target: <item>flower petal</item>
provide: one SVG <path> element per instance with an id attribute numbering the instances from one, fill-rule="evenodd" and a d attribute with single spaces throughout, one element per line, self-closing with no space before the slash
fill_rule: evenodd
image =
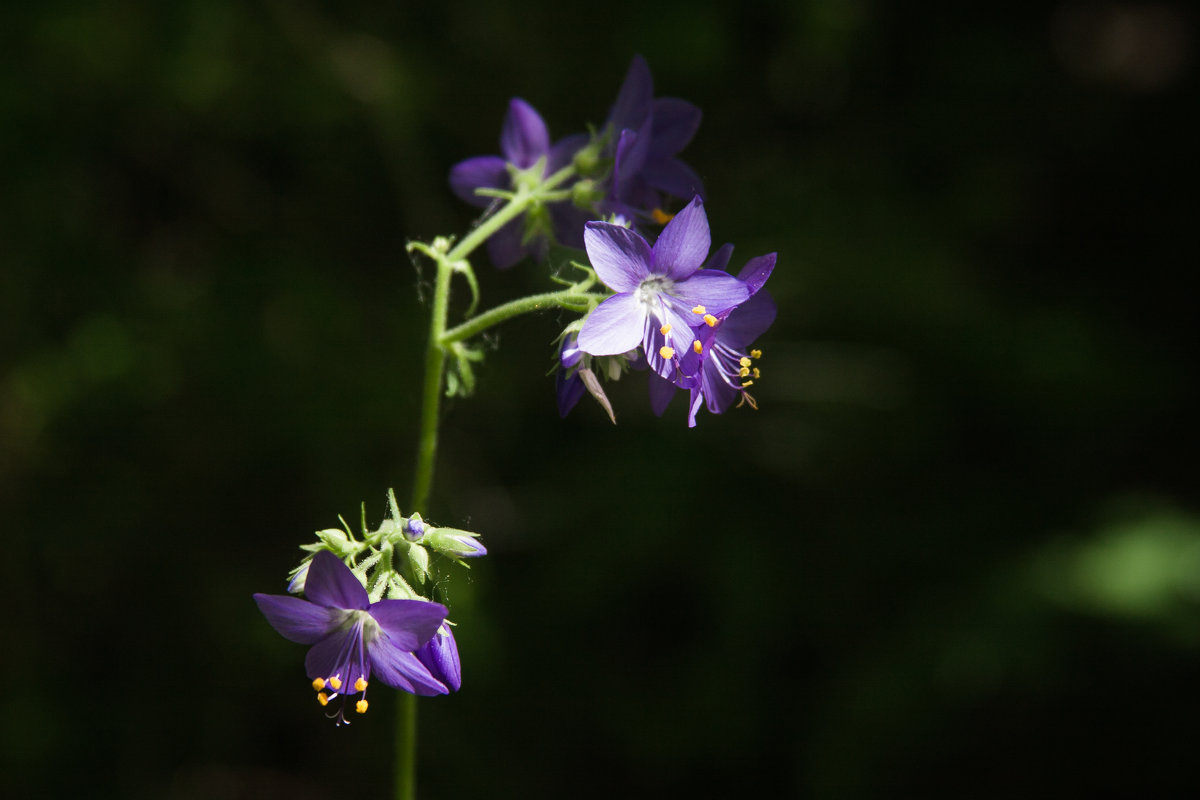
<path id="1" fill-rule="evenodd" d="M 305 594 L 310 601 L 318 605 L 333 608 L 365 610 L 370 606 L 366 590 L 352 572 L 339 558 L 329 551 L 320 551 L 313 557 L 305 583 Z"/>
<path id="2" fill-rule="evenodd" d="M 306 600 L 284 595 L 270 595 L 258 593 L 252 596 L 271 626 L 286 639 L 301 644 L 313 644 L 326 636 L 337 627 L 343 615 L 339 610 L 317 605 Z"/>
<path id="3" fill-rule="evenodd" d="M 383 631 L 398 648 L 408 651 L 416 650 L 434 636 L 448 613 L 448 609 L 442 604 L 420 600 L 405 600 L 393 599 L 380 601 L 372 605 L 369 612 Z"/>
<path id="4" fill-rule="evenodd" d="M 711 244 L 710 230 L 701 199 L 697 196 L 667 223 L 653 247 L 655 271 L 664 273 L 675 280 L 683 280 L 699 269 L 707 255 Z"/>
<path id="5" fill-rule="evenodd" d="M 605 300 L 586 317 L 578 337 L 578 345 L 583 351 L 592 355 L 619 355 L 634 349 L 642 342 L 644 321 L 646 317 L 644 308 L 631 293 L 615 295 Z"/>
<path id="6" fill-rule="evenodd" d="M 356 624 L 346 628 L 337 630 L 315 644 L 308 652 L 305 659 L 305 670 L 309 678 L 328 678 L 336 675 L 342 680 L 344 685 L 348 685 L 359 676 L 349 674 L 353 672 L 366 672 L 365 665 L 361 660 L 361 625 Z"/>
<path id="7" fill-rule="evenodd" d="M 495 198 L 480 196 L 474 192 L 478 188 L 509 189 L 512 183 L 504 159 L 498 156 L 480 156 L 467 159 L 455 165 L 451 170 L 449 176 L 450 186 L 455 195 L 465 202 L 476 207 L 487 207 Z"/>
<path id="8" fill-rule="evenodd" d="M 641 170 L 642 177 L 648 185 L 674 197 L 685 198 L 695 196 L 703 197 L 705 193 L 703 181 L 691 167 L 676 158 L 648 163 Z"/>
<path id="9" fill-rule="evenodd" d="M 536 110 L 525 101 L 519 98 L 512 98 L 502 128 L 500 142 L 501 152 L 507 160 L 523 170 L 530 167 L 540 158 L 548 153 L 550 146 L 549 135 L 545 123 Z"/>
<path id="10" fill-rule="evenodd" d="M 449 693 L 447 687 L 435 678 L 413 652 L 406 651 L 398 647 L 385 636 L 381 636 L 374 642 L 369 651 L 369 662 L 377 680 L 388 686 L 422 696 L 430 696 Z"/>
<path id="11" fill-rule="evenodd" d="M 461 687 L 461 665 L 456 641 L 449 626 L 444 624 L 432 639 L 414 654 L 427 668 L 432 676 L 452 691 L 458 691 Z"/>
<path id="12" fill-rule="evenodd" d="M 651 160 L 658 161 L 664 160 L 681 151 L 693 138 L 700 124 L 702 115 L 701 110 L 690 102 L 676 98 L 659 98 L 652 101 L 652 110 L 654 125 L 654 139 L 650 153 Z"/>
<path id="13" fill-rule="evenodd" d="M 737 277 L 748 285 L 752 294 L 756 293 L 771 275 L 776 262 L 776 253 L 771 253 L 750 259 L 740 272 Z"/>
<path id="14" fill-rule="evenodd" d="M 590 142 L 590 136 L 586 134 L 573 134 L 557 141 L 550 147 L 546 173 L 551 174 L 570 163 L 576 154 Z"/>
<path id="15" fill-rule="evenodd" d="M 653 83 L 651 72 L 644 58 L 640 55 L 635 55 L 624 79 L 609 115 L 609 121 L 616 130 L 640 127 L 650 113 L 652 105 Z"/>
<path id="16" fill-rule="evenodd" d="M 676 394 L 677 388 L 672 382 L 663 378 L 653 371 L 649 377 L 649 389 L 651 409 L 656 416 L 662 416 L 671 401 Z"/>
<path id="17" fill-rule="evenodd" d="M 694 273 L 686 280 L 675 284 L 674 295 L 689 306 L 703 305 L 710 314 L 717 315 L 745 301 L 750 293 L 746 284 L 725 272 L 713 270 L 702 270 Z"/>
<path id="18" fill-rule="evenodd" d="M 774 322 L 777 311 L 776 305 L 768 291 L 762 290 L 735 308 L 733 312 L 721 323 L 717 330 L 716 339 L 726 345 L 737 349 L 747 347 L 760 337 Z"/>
<path id="19" fill-rule="evenodd" d="M 486 241 L 489 258 L 498 269 L 509 269 L 528 255 L 528 249 L 522 242 L 524 234 L 524 219 L 520 217 L 504 225 Z"/>
<path id="20" fill-rule="evenodd" d="M 711 253 L 703 268 L 708 269 L 725 270 L 732 255 L 734 247 L 731 243 L 726 243 L 715 251 Z"/>
<path id="21" fill-rule="evenodd" d="M 614 156 L 614 181 L 616 185 L 616 195 L 623 199 L 633 186 L 632 182 L 639 174 L 645 165 L 647 155 L 652 138 L 651 123 L 647 122 L 640 130 L 625 129 L 621 131 Z"/>
<path id="22" fill-rule="evenodd" d="M 584 234 L 584 242 L 590 263 L 603 283 L 616 292 L 631 292 L 650 274 L 653 256 L 650 246 L 641 235 L 625 227 L 608 223 L 594 221 L 586 224 Z"/>

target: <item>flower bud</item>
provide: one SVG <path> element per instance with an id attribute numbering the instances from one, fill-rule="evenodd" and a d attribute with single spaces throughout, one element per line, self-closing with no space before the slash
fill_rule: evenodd
<path id="1" fill-rule="evenodd" d="M 477 534 L 450 528 L 439 528 L 427 532 L 424 542 L 440 553 L 456 558 L 469 558 L 482 556 L 487 554 L 487 549 L 477 539 Z"/>
<path id="2" fill-rule="evenodd" d="M 403 529 L 404 537 L 411 542 L 415 542 L 422 538 L 426 531 L 426 527 L 422 519 L 418 513 L 414 513 L 406 522 Z"/>
<path id="3" fill-rule="evenodd" d="M 456 642 L 449 625 L 443 623 L 433 638 L 415 652 L 416 658 L 429 670 L 433 677 L 440 681 L 452 691 L 458 691 L 461 686 L 461 675 L 460 660 Z"/>

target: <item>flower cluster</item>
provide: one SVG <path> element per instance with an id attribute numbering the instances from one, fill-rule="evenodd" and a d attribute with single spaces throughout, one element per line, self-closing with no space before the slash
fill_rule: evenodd
<path id="1" fill-rule="evenodd" d="M 458 561 L 487 554 L 474 533 L 429 525 L 418 514 L 402 517 L 390 491 L 391 515 L 375 532 L 364 529 L 361 541 L 346 528 L 318 531 L 318 542 L 302 547 L 312 553 L 292 573 L 287 595 L 254 594 L 254 599 L 269 623 L 288 640 L 311 646 L 304 664 L 318 703 L 323 707 L 340 698 L 360 696 L 353 706 L 358 713 L 367 712 L 366 690 L 373 677 L 389 687 L 424 696 L 446 694 L 461 687 L 461 671 L 458 650 L 446 607 L 417 589 L 434 594 L 429 576 L 430 552 Z M 344 702 L 331 715 L 345 724 Z M 306 600 L 293 595 L 303 593 Z"/>
<path id="2" fill-rule="evenodd" d="M 551 243 L 584 249 L 594 274 L 612 293 L 592 303 L 584 317 L 568 325 L 560 338 L 556 387 L 560 415 L 565 416 L 585 393 L 590 393 L 615 420 L 599 379 L 615 379 L 629 368 L 649 370 L 651 409 L 661 415 L 678 389 L 689 392 L 688 425 L 694 427 L 701 406 L 718 415 L 736 403 L 758 407 L 748 391 L 760 374 L 754 342 L 773 322 L 777 307 L 763 287 L 775 265 L 775 253 L 754 258 L 735 276 L 726 272 L 733 246 L 723 246 L 709 258 L 711 239 L 699 175 L 676 156 L 697 133 L 701 110 L 682 99 L 654 97 L 652 77 L 644 59 L 635 56 L 604 124 L 590 135 L 571 135 L 552 143 L 543 118 L 524 99 L 512 99 L 502 128 L 499 155 L 467 159 L 450 170 L 450 186 L 460 198 L 479 207 L 521 191 L 540 190 L 539 201 L 488 239 L 489 254 L 497 267 L 509 267 L 529 254 L 543 261 Z M 677 214 L 665 210 L 682 205 Z"/>

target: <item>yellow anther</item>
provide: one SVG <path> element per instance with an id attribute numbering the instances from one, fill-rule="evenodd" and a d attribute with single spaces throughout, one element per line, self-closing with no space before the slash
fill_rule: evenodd
<path id="1" fill-rule="evenodd" d="M 669 359 L 673 357 L 676 351 L 671 347 L 665 345 L 659 349 L 659 355 L 664 359 Z"/>
<path id="2" fill-rule="evenodd" d="M 741 383 L 741 388 L 746 388 L 752 385 L 753 385 L 754 381 L 752 380 L 748 380 L 750 381 L 745 381 Z"/>
<path id="3" fill-rule="evenodd" d="M 355 682 L 354 687 L 356 692 L 363 692 L 368 685 L 368 682 L 364 678 L 360 676 Z"/>
<path id="4" fill-rule="evenodd" d="M 339 677 L 335 676 L 328 679 L 328 684 L 336 691 L 341 689 L 342 683 Z"/>
<path id="5" fill-rule="evenodd" d="M 749 352 L 752 359 L 758 359 L 762 357 L 762 351 L 758 349 L 753 349 Z"/>
<path id="6" fill-rule="evenodd" d="M 326 684 L 325 680 L 319 677 L 312 680 L 312 685 L 313 689 L 319 691 L 325 688 Z"/>
<path id="7" fill-rule="evenodd" d="M 739 364 L 743 367 L 747 367 L 751 366 L 751 359 L 744 356 L 739 359 Z"/>
<path id="8" fill-rule="evenodd" d="M 651 215 L 656 224 L 664 225 L 674 217 L 674 214 L 668 214 L 658 207 L 652 210 Z"/>
<path id="9" fill-rule="evenodd" d="M 703 317 L 703 321 L 710 327 L 715 327 L 718 323 L 719 320 L 714 316 L 710 314 L 705 314 Z"/>
<path id="10" fill-rule="evenodd" d="M 697 305 L 690 310 L 697 315 L 702 315 L 706 313 L 707 309 L 704 305 Z"/>
<path id="11" fill-rule="evenodd" d="M 751 372 L 749 367 L 745 366 L 742 366 L 739 371 L 739 377 L 745 378 L 749 376 Z"/>
<path id="12" fill-rule="evenodd" d="M 757 368 L 753 368 L 752 373 L 753 378 L 757 379 L 760 378 L 761 374 L 759 368 L 755 367 Z"/>
<path id="13" fill-rule="evenodd" d="M 317 699 L 318 703 L 322 706 L 326 706 L 329 701 L 328 695 L 324 692 L 319 692 L 317 695 Z"/>
<path id="14" fill-rule="evenodd" d="M 698 340 L 694 340 L 693 345 L 692 344 L 693 349 L 696 354 L 702 354 L 702 350 L 703 350 L 701 342 L 697 339 Z"/>
<path id="15" fill-rule="evenodd" d="M 360 699 L 356 704 L 356 709 L 357 713 L 362 714 L 366 713 L 368 709 L 368 702 L 364 699 Z"/>
<path id="16" fill-rule="evenodd" d="M 669 323 L 664 323 L 660 328 L 660 334 L 667 335 L 671 331 L 672 327 Z"/>

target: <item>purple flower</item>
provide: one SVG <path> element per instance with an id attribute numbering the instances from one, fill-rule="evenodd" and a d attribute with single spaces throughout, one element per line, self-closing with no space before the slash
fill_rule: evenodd
<path id="1" fill-rule="evenodd" d="M 551 145 L 547 126 L 536 110 L 521 98 L 512 98 L 503 123 L 500 140 L 501 156 L 479 156 L 464 160 L 450 169 L 449 182 L 452 190 L 463 202 L 485 209 L 495 198 L 475 194 L 478 188 L 509 190 L 513 188 L 510 165 L 519 170 L 528 170 L 544 157 L 546 161 L 542 177 L 553 173 L 570 162 L 575 153 L 587 143 L 587 137 L 581 134 L 567 137 Z M 539 256 L 545 249 L 545 230 L 538 231 L 535 219 L 518 218 L 503 227 L 488 239 L 487 247 L 493 263 L 500 268 L 510 267 L 531 253 L 531 247 Z M 574 247 L 582 246 L 582 226 L 587 217 L 568 201 L 549 205 L 550 219 L 559 240 Z"/>
<path id="2" fill-rule="evenodd" d="M 457 691 L 461 686 L 461 669 L 457 645 L 449 624 L 443 624 L 431 640 L 416 651 L 416 656 L 429 670 L 434 677 L 453 691 Z"/>
<path id="3" fill-rule="evenodd" d="M 371 604 L 365 588 L 341 560 L 326 550 L 313 556 L 303 588 L 308 600 L 282 595 L 254 594 L 254 599 L 272 627 L 290 641 L 312 645 L 304 664 L 322 706 L 341 694 L 365 694 L 355 705 L 359 714 L 366 711 L 365 691 L 373 673 L 386 686 L 421 695 L 447 694 L 449 690 L 414 653 L 434 637 L 448 613 L 445 605 L 421 600 L 383 600 Z"/>
<path id="4" fill-rule="evenodd" d="M 700 335 L 702 355 L 699 380 L 690 381 L 689 427 L 696 426 L 696 414 L 703 403 L 713 415 L 723 413 L 737 398 L 756 408 L 756 402 L 747 390 L 759 376 L 759 369 L 752 365 L 762 352 L 749 346 L 773 324 L 777 310 L 774 301 L 762 287 L 772 272 L 776 261 L 776 254 L 772 253 L 751 259 L 737 276 L 750 290 L 751 296 L 747 301 L 718 316 L 717 324 Z M 675 391 L 677 385 L 651 378 L 651 405 L 656 414 L 662 414 Z M 723 269 L 732 252 L 732 247 L 726 244 L 710 262 L 710 268 Z"/>
<path id="5" fill-rule="evenodd" d="M 560 417 L 565 418 L 582 397 L 586 390 L 583 380 L 576 368 L 584 355 L 577 345 L 577 335 L 573 333 L 565 336 L 562 342 L 559 355 L 560 368 L 555 372 L 557 403 Z"/>
<path id="6" fill-rule="evenodd" d="M 651 215 L 657 223 L 665 219 L 662 209 L 664 194 L 679 198 L 705 195 L 702 181 L 690 167 L 675 157 L 692 139 L 701 121 L 701 109 L 686 101 L 675 98 L 653 98 L 653 78 L 642 56 L 635 55 L 609 116 L 608 126 L 612 144 L 613 173 L 608 200 L 608 211 L 628 216 Z"/>
<path id="7" fill-rule="evenodd" d="M 642 346 L 649 368 L 668 380 L 684 380 L 697 371 L 702 344 L 693 328 L 713 327 L 718 323 L 720 314 L 746 300 L 751 290 L 740 280 L 720 270 L 700 270 L 710 246 L 710 231 L 701 200 L 698 196 L 666 225 L 652 248 L 636 231 L 608 223 L 588 222 L 584 236 L 588 257 L 599 278 L 615 292 L 586 317 L 577 340 L 580 349 L 594 356 L 623 354 Z"/>

